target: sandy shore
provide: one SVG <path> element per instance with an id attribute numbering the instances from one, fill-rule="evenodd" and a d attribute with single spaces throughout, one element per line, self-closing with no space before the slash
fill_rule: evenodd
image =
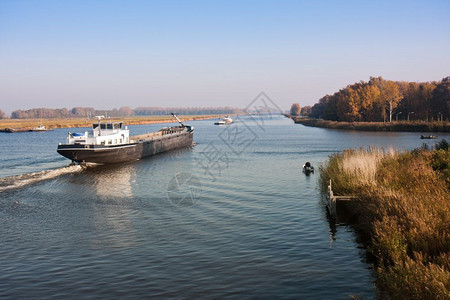
<path id="1" fill-rule="evenodd" d="M 4 130 L 8 128 L 20 131 L 26 131 L 35 127 L 42 125 L 46 126 L 47 129 L 83 127 L 90 127 L 93 121 L 89 119 L 83 118 L 54 118 L 49 119 L 0 119 L 0 130 Z M 111 118 L 111 120 L 122 122 L 127 125 L 138 125 L 160 123 L 175 122 L 176 120 L 171 116 L 134 116 L 132 117 L 121 117 Z M 210 119 L 222 118 L 225 115 L 189 115 L 187 116 L 178 116 L 183 121 Z"/>

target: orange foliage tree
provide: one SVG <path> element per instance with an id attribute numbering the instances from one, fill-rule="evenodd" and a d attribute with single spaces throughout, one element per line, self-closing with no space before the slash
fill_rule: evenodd
<path id="1" fill-rule="evenodd" d="M 363 81 L 348 86 L 331 95 L 327 95 L 320 99 L 310 110 L 309 116 L 328 120 L 354 122 L 359 121 L 375 122 L 386 121 L 392 122 L 393 115 L 401 116 L 405 120 L 409 120 L 409 117 L 413 115 L 415 120 L 429 120 L 430 118 L 441 119 L 448 118 L 450 107 L 450 77 L 444 78 L 440 83 L 432 82 L 425 82 L 421 83 L 411 82 L 398 82 L 389 80 L 385 80 L 381 77 L 371 77 L 368 83 Z"/>
<path id="2" fill-rule="evenodd" d="M 291 105 L 290 113 L 291 115 L 296 116 L 300 115 L 301 111 L 301 107 L 299 103 L 295 103 Z"/>

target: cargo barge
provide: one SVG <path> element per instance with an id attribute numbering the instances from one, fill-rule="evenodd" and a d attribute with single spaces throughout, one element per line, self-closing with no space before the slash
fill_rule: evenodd
<path id="1" fill-rule="evenodd" d="M 101 122 L 102 116 L 98 116 L 98 122 L 93 123 L 92 130 L 81 133 L 69 133 L 65 144 L 59 144 L 56 151 L 63 156 L 69 159 L 74 163 L 85 163 L 106 164 L 126 162 L 140 159 L 144 157 L 192 145 L 194 130 L 193 126 L 189 126 L 182 123 L 176 115 L 172 114 L 180 124 L 179 126 L 166 127 L 156 132 L 133 136 L 129 135 L 129 131 L 127 126 L 120 122 Z"/>

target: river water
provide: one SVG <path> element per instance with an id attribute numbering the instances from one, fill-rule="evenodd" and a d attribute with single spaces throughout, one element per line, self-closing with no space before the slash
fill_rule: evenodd
<path id="1" fill-rule="evenodd" d="M 376 295 L 373 274 L 352 228 L 341 224 L 330 226 L 317 184 L 318 173 L 307 176 L 300 171 L 304 162 L 309 161 L 316 167 L 331 154 L 349 148 L 375 146 L 388 148 L 409 149 L 421 146 L 420 133 L 383 133 L 329 130 L 296 125 L 286 118 L 274 115 L 261 117 L 242 117 L 235 124 L 228 126 L 213 126 L 213 120 L 187 122 L 195 127 L 194 146 L 126 164 L 82 168 L 78 166 L 67 167 L 70 162 L 55 152 L 57 144 L 65 140 L 67 129 L 38 133 L 0 134 L 0 297 L 17 299 L 30 298 L 166 297 L 177 298 L 259 298 L 348 299 L 351 294 L 371 299 Z M 160 129 L 161 124 L 129 126 L 133 135 Z M 431 145 L 436 141 L 424 141 Z M 85 131 L 81 128 L 70 131 Z"/>

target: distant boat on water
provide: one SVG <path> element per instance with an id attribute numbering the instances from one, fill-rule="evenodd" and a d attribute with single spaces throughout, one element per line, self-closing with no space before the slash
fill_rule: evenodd
<path id="1" fill-rule="evenodd" d="M 439 136 L 430 135 L 426 136 L 422 135 L 421 134 L 420 139 L 437 139 L 438 137 Z"/>
<path id="2" fill-rule="evenodd" d="M 35 127 L 27 131 L 32 132 L 38 132 L 51 131 L 54 129 L 49 129 L 45 127 L 47 126 L 42 125 Z"/>
<path id="3" fill-rule="evenodd" d="M 0 131 L 0 132 L 11 133 L 25 132 L 29 132 L 30 130 L 26 128 L 5 128 L 1 130 Z"/>
<path id="4" fill-rule="evenodd" d="M 232 123 L 234 121 L 228 116 L 227 116 L 223 118 L 219 121 L 214 123 L 214 125 L 228 125 Z"/>
<path id="5" fill-rule="evenodd" d="M 53 129 L 49 129 L 42 125 L 35 127 L 30 129 L 25 127 L 26 128 L 5 128 L 0 130 L 0 132 L 10 133 L 27 132 L 38 132 L 53 131 Z"/>

